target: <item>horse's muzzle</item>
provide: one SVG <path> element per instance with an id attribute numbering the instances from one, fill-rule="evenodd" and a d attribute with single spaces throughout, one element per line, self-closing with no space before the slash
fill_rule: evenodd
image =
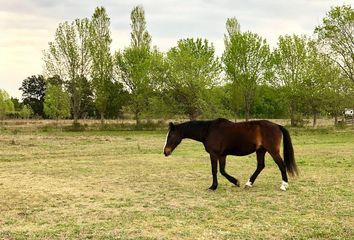
<path id="1" fill-rule="evenodd" d="M 166 157 L 170 155 L 171 155 L 172 151 L 171 148 L 165 148 L 164 150 L 164 154 Z"/>

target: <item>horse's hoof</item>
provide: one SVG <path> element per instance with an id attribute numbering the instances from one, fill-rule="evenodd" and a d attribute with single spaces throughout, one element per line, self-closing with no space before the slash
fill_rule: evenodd
<path id="1" fill-rule="evenodd" d="M 282 182 L 282 186 L 281 184 L 280 190 L 285 191 L 287 190 L 288 184 L 287 182 L 283 181 Z"/>
<path id="2" fill-rule="evenodd" d="M 235 185 L 236 187 L 240 187 L 240 182 L 238 180 Z"/>
<path id="3" fill-rule="evenodd" d="M 245 189 L 252 188 L 252 182 L 249 181 L 249 179 L 247 183 L 246 183 L 244 187 Z"/>
<path id="4" fill-rule="evenodd" d="M 217 186 L 212 186 L 208 188 L 208 190 L 213 191 L 215 191 L 217 188 Z"/>

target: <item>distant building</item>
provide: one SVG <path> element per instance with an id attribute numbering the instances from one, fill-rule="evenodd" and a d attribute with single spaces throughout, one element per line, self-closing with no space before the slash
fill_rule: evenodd
<path id="1" fill-rule="evenodd" d="M 354 109 L 350 108 L 345 108 L 344 115 L 347 116 L 354 116 Z"/>

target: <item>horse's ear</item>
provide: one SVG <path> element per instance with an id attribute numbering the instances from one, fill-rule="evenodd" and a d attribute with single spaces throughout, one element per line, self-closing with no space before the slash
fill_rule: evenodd
<path id="1" fill-rule="evenodd" d="M 169 128 L 170 130 L 174 130 L 175 126 L 171 121 L 169 124 Z"/>

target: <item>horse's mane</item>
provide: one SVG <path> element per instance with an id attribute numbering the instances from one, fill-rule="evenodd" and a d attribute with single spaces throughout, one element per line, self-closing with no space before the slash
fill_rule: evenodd
<path id="1" fill-rule="evenodd" d="M 191 135 L 195 136 L 199 139 L 203 140 L 204 139 L 208 136 L 210 126 L 220 122 L 228 121 L 228 120 L 223 118 L 219 118 L 215 120 L 197 121 L 190 121 L 178 124 L 175 125 L 176 130 L 180 131 L 183 135 Z"/>

